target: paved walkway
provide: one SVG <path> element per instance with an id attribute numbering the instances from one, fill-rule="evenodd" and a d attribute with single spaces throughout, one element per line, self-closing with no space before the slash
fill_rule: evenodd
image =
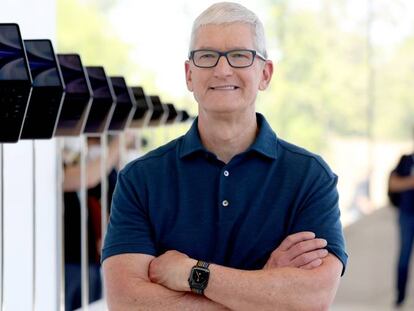
<path id="1" fill-rule="evenodd" d="M 349 257 L 348 267 L 345 275 L 342 280 L 333 306 L 331 311 L 384 311 L 393 310 L 395 267 L 398 248 L 397 243 L 398 239 L 396 222 L 397 220 L 397 212 L 390 207 L 386 207 L 379 210 L 344 229 Z M 397 310 L 414 310 L 414 261 L 411 270 L 411 283 L 408 289 L 407 300 L 403 308 Z"/>

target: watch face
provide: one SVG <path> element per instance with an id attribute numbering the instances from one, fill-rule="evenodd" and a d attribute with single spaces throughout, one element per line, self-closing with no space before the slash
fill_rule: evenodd
<path id="1" fill-rule="evenodd" d="M 209 277 L 209 270 L 205 268 L 199 267 L 194 267 L 192 271 L 191 278 L 191 283 L 192 287 L 199 289 L 205 289 L 205 288 L 207 285 Z"/>

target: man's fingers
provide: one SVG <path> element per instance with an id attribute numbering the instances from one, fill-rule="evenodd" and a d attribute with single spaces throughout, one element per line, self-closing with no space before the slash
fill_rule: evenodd
<path id="1" fill-rule="evenodd" d="M 302 269 L 310 270 L 318 267 L 322 264 L 322 259 L 319 258 L 305 265 L 300 267 Z"/>
<path id="2" fill-rule="evenodd" d="M 320 260 L 328 255 L 328 251 L 325 249 L 320 249 L 305 253 L 295 258 L 292 262 L 294 267 L 303 267 L 308 265 L 314 262 L 315 261 L 319 262 L 318 259 L 320 259 Z"/>
<path id="3" fill-rule="evenodd" d="M 304 241 L 298 243 L 290 248 L 288 252 L 289 254 L 289 258 L 292 260 L 301 255 L 312 251 L 325 248 L 327 245 L 327 241 L 323 239 L 314 239 L 310 240 Z"/>
<path id="4" fill-rule="evenodd" d="M 304 232 L 301 232 L 290 235 L 283 240 L 279 247 L 281 251 L 286 251 L 296 244 L 302 241 L 310 240 L 315 238 L 315 234 L 312 232 L 306 231 L 302 231 Z"/>

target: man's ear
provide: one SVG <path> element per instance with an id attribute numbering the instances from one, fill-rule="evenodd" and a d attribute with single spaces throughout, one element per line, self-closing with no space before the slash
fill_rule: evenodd
<path id="1" fill-rule="evenodd" d="M 262 69 L 262 78 L 259 84 L 259 90 L 263 91 L 263 90 L 267 89 L 268 86 L 271 80 L 273 73 L 273 62 L 270 60 L 266 60 L 264 65 Z"/>
<path id="2" fill-rule="evenodd" d="M 185 61 L 185 75 L 186 79 L 187 89 L 191 92 L 193 91 L 192 78 L 192 73 L 190 67 L 190 61 L 186 60 L 188 61 Z"/>

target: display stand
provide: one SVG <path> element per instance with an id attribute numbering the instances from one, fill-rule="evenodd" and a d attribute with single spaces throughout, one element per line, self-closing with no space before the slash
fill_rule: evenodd
<path id="1" fill-rule="evenodd" d="M 82 134 L 80 137 L 80 182 L 80 195 L 81 217 L 81 283 L 82 285 L 81 290 L 81 294 L 82 310 L 88 310 L 89 300 L 89 277 L 88 242 L 88 216 L 87 193 L 87 154 L 88 150 L 87 141 L 87 136 Z"/>

